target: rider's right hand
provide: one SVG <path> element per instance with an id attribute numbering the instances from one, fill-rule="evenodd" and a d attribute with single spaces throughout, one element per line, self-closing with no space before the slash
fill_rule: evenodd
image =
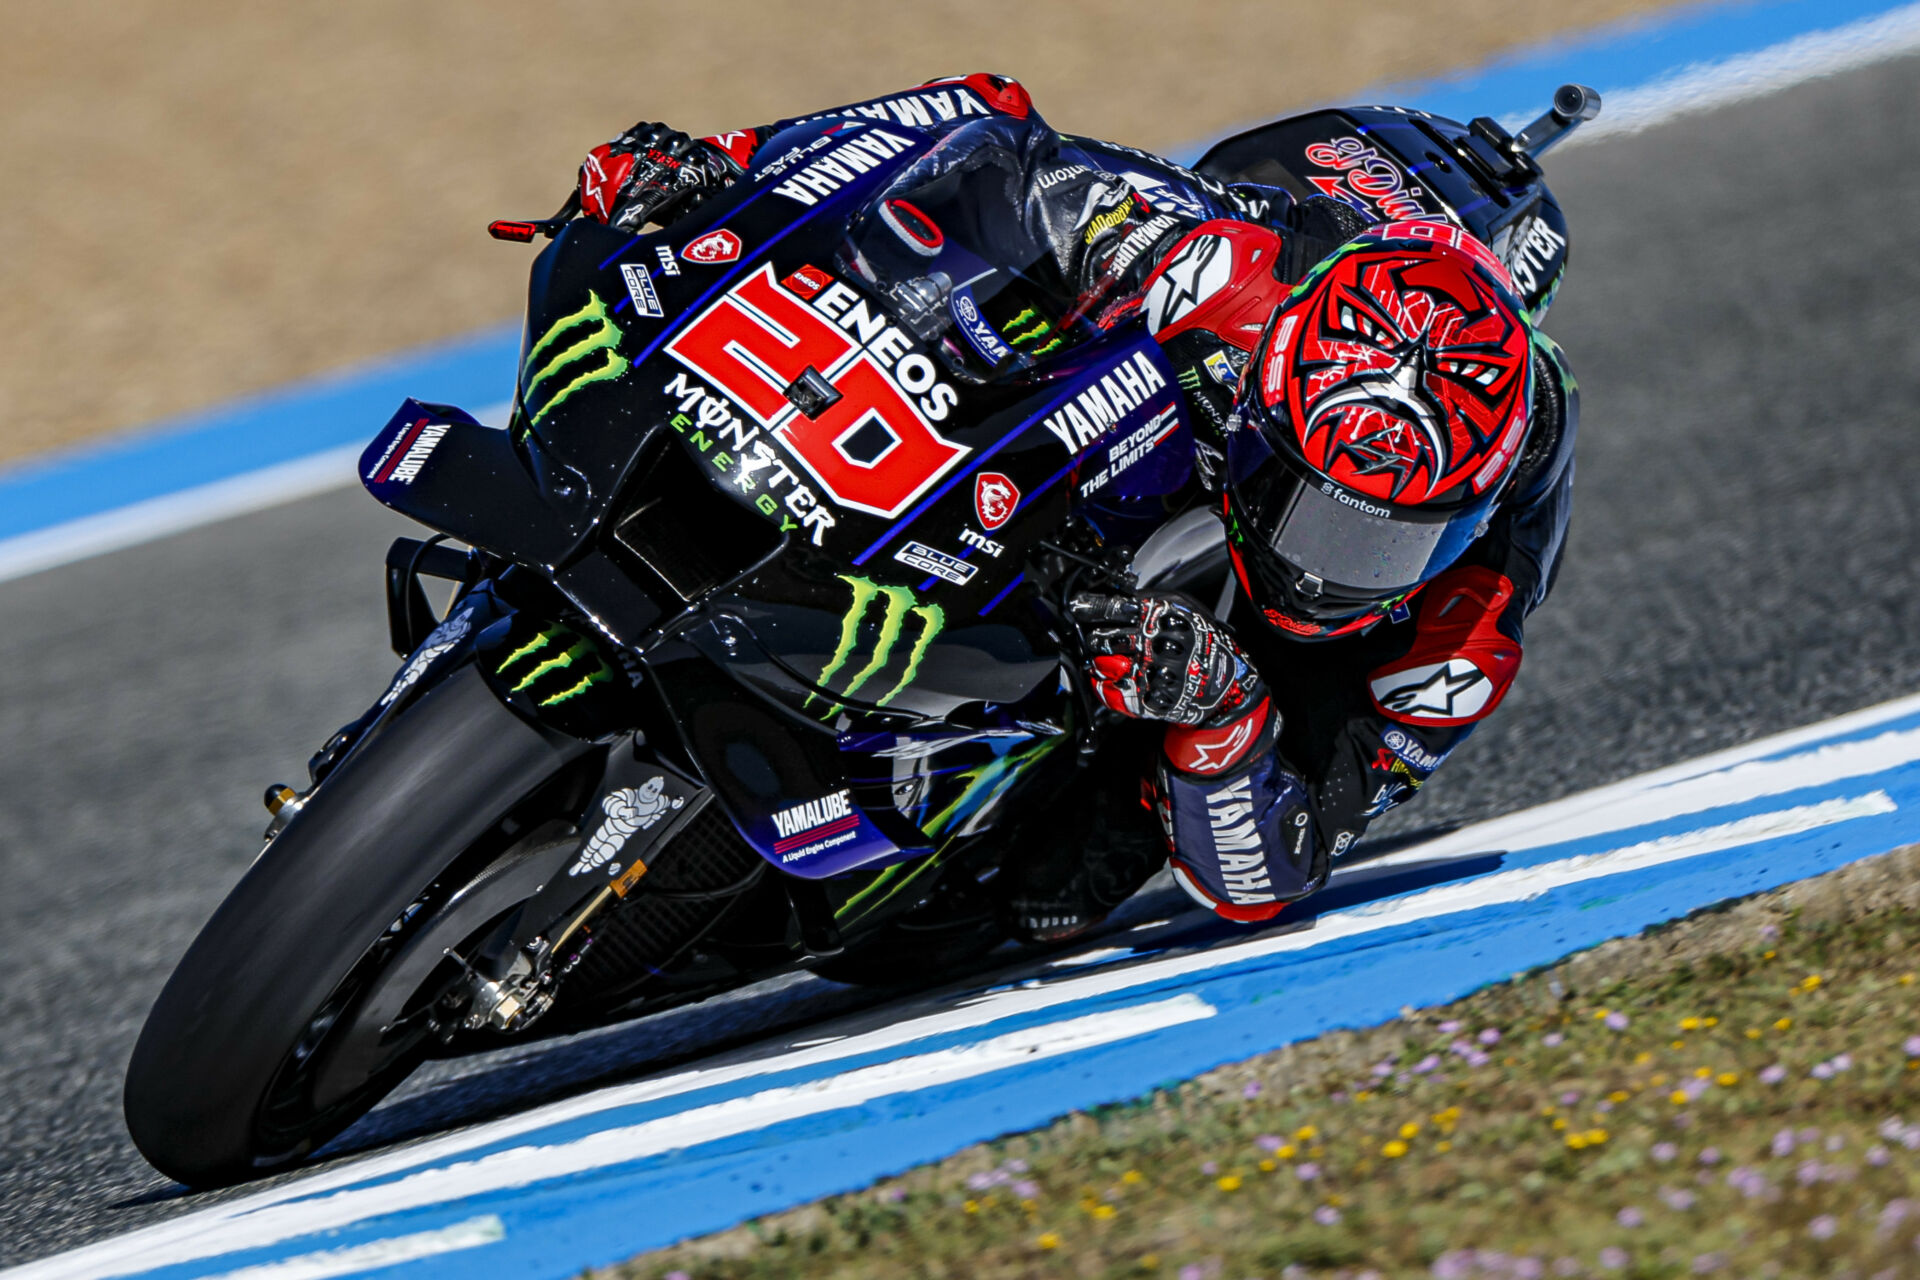
<path id="1" fill-rule="evenodd" d="M 650 221 L 662 225 L 691 210 L 707 195 L 728 185 L 742 170 L 732 157 L 718 148 L 659 123 L 641 122 L 607 143 L 592 149 L 579 170 L 580 206 L 588 216 L 622 230 L 637 231 Z"/>

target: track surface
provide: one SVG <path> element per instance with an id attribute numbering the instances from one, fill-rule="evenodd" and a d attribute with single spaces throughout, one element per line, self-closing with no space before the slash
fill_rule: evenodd
<path id="1" fill-rule="evenodd" d="M 1549 169 L 1575 227 L 1575 271 L 1549 326 L 1573 357 L 1586 399 L 1578 510 L 1570 556 L 1554 599 L 1531 629 L 1526 674 L 1504 710 L 1383 833 L 1490 815 L 1920 688 L 1920 602 L 1907 585 L 1920 542 L 1910 494 L 1920 463 L 1909 407 L 1920 380 L 1920 266 L 1898 213 L 1920 198 L 1920 174 L 1899 164 L 1920 118 L 1920 61 L 1907 60 L 1552 158 Z M 356 491 L 338 493 L 0 587 L 0 846 L 9 888 L 0 927 L 0 1261 L 22 1261 L 209 1201 L 180 1196 L 137 1158 L 118 1119 L 120 1072 L 147 1005 L 187 941 L 257 849 L 258 793 L 267 781 L 299 778 L 305 753 L 376 691 L 392 669 L 378 600 L 380 551 L 402 525 Z M 643 1073 L 670 1058 L 869 1002 L 861 993 L 803 978 L 639 1026 L 423 1072 L 344 1144 L 364 1150 Z"/>

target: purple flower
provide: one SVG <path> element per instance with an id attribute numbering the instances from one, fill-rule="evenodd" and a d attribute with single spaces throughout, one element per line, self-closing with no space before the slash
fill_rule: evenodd
<path id="1" fill-rule="evenodd" d="M 1662 1141 L 1653 1145 L 1650 1151 L 1652 1158 L 1660 1162 L 1669 1162 L 1677 1158 L 1677 1147 L 1674 1143 Z"/>
<path id="2" fill-rule="evenodd" d="M 1200 1264 L 1189 1264 L 1182 1267 L 1178 1273 L 1179 1280 L 1205 1280 L 1205 1269 Z"/>
<path id="3" fill-rule="evenodd" d="M 1610 1099 L 1601 1099 L 1594 1104 L 1594 1110 L 1598 1113 L 1608 1113 L 1613 1109 L 1614 1105 Z"/>
<path id="4" fill-rule="evenodd" d="M 984 1192 L 998 1185 L 1007 1180 L 1006 1175 L 998 1171 L 972 1174 L 966 1180 L 967 1189 L 977 1192 Z"/>
<path id="5" fill-rule="evenodd" d="M 1460 1030 L 1462 1024 L 1457 1020 L 1447 1020 L 1438 1024 L 1437 1028 L 1440 1033 L 1450 1035 Z"/>
<path id="6" fill-rule="evenodd" d="M 1476 1049 L 1468 1052 L 1465 1056 L 1465 1062 L 1471 1067 L 1480 1067 L 1486 1065 L 1490 1062 L 1490 1055 Z"/>
<path id="7" fill-rule="evenodd" d="M 1849 1070 L 1853 1064 L 1850 1053 L 1843 1052 L 1830 1059 L 1835 1072 Z"/>
<path id="8" fill-rule="evenodd" d="M 1775 1157 L 1784 1157 L 1791 1154 L 1795 1147 L 1795 1137 L 1793 1131 L 1789 1128 L 1780 1131 L 1774 1135 L 1770 1147 L 1771 1154 Z"/>
<path id="9" fill-rule="evenodd" d="M 1786 1070 L 1782 1065 L 1774 1064 L 1760 1070 L 1758 1074 L 1759 1081 L 1769 1085 L 1781 1083 L 1787 1076 Z"/>
<path id="10" fill-rule="evenodd" d="M 664 1280 L 690 1280 L 689 1273 L 683 1270 L 676 1270 L 665 1274 Z"/>
<path id="11" fill-rule="evenodd" d="M 1447 1251 L 1436 1257 L 1431 1267 L 1431 1274 L 1438 1280 L 1467 1280 L 1478 1268 L 1472 1251 Z"/>
<path id="12" fill-rule="evenodd" d="M 1561 1105 L 1568 1106 L 1572 1106 L 1578 1103 L 1582 1095 L 1577 1090 L 1568 1090 L 1561 1093 L 1558 1100 Z"/>
<path id="13" fill-rule="evenodd" d="M 1695 1193 L 1690 1190 L 1682 1188 L 1662 1188 L 1658 1194 L 1660 1199 L 1671 1209 L 1681 1212 L 1689 1211 L 1697 1201 Z"/>
<path id="14" fill-rule="evenodd" d="M 1829 1062 L 1822 1062 L 1815 1065 L 1811 1070 L 1810 1074 L 1814 1079 L 1825 1080 L 1829 1079 L 1836 1073 L 1834 1068 Z"/>
<path id="15" fill-rule="evenodd" d="M 1582 1270 L 1577 1259 L 1569 1256 L 1563 1256 L 1554 1262 L 1553 1271 L 1554 1275 L 1561 1277 L 1570 1277 L 1577 1276 Z"/>
<path id="16" fill-rule="evenodd" d="M 1889 1234 L 1899 1226 L 1902 1221 L 1913 1213 L 1916 1207 L 1914 1201 L 1904 1198 L 1898 1198 L 1889 1202 L 1881 1211 L 1878 1218 L 1878 1229 L 1883 1234 Z"/>
<path id="17" fill-rule="evenodd" d="M 1030 1166 L 1025 1160 L 1017 1158 L 1005 1160 L 1001 1167 L 1007 1172 L 1015 1174 L 1022 1174 L 1029 1171 Z"/>
<path id="18" fill-rule="evenodd" d="M 1503 1037 L 1500 1029 L 1490 1027 L 1482 1030 L 1478 1033 L 1477 1039 L 1481 1044 L 1490 1046 L 1499 1043 Z"/>
<path id="19" fill-rule="evenodd" d="M 1608 1270 L 1621 1270 L 1627 1266 L 1629 1259 L 1625 1250 L 1617 1246 L 1607 1246 L 1600 1250 L 1598 1256 L 1599 1265 Z"/>
<path id="20" fill-rule="evenodd" d="M 1700 1163 L 1706 1165 L 1712 1165 L 1718 1163 L 1721 1158 L 1721 1154 L 1716 1147 L 1709 1146 L 1701 1151 L 1698 1158 Z"/>
<path id="21" fill-rule="evenodd" d="M 1828 1240 L 1836 1233 L 1838 1225 L 1834 1215 L 1823 1214 L 1813 1219 L 1808 1225 L 1808 1232 L 1815 1240 Z"/>
<path id="22" fill-rule="evenodd" d="M 1718 1270 L 1726 1264 L 1726 1258 L 1722 1253 L 1711 1252 L 1695 1256 L 1692 1265 L 1692 1271 L 1696 1274 L 1707 1274 Z"/>
<path id="23" fill-rule="evenodd" d="M 1476 1051 L 1470 1041 L 1463 1039 L 1454 1039 L 1448 1046 L 1450 1052 L 1457 1056 L 1465 1056 Z"/>
<path id="24" fill-rule="evenodd" d="M 1771 923 L 1767 923 L 1762 925 L 1759 931 L 1759 935 L 1762 940 L 1771 941 L 1776 939 L 1779 935 L 1779 931 L 1777 926 Z"/>
<path id="25" fill-rule="evenodd" d="M 1257 1147 L 1270 1153 L 1277 1151 L 1284 1144 L 1284 1140 L 1278 1135 L 1259 1135 L 1254 1141 Z"/>
<path id="26" fill-rule="evenodd" d="M 1910 1057 L 1920 1057 L 1920 1035 L 1915 1035 L 1907 1038 L 1903 1043 L 1902 1047 L 1905 1054 Z"/>
<path id="27" fill-rule="evenodd" d="M 1876 1144 L 1865 1152 L 1866 1163 L 1874 1167 L 1882 1167 L 1886 1165 L 1891 1157 L 1885 1147 Z"/>
<path id="28" fill-rule="evenodd" d="M 1441 1063 L 1440 1057 L 1435 1054 L 1429 1054 L 1411 1067 L 1411 1072 L 1424 1075 L 1436 1069 Z"/>
<path id="29" fill-rule="evenodd" d="M 1901 1144 L 1908 1149 L 1920 1149 L 1920 1125 L 1913 1125 L 1904 1129 L 1900 1137 Z"/>
<path id="30" fill-rule="evenodd" d="M 1203 1175 L 1212 1176 L 1218 1174 L 1218 1167 L 1217 1162 L 1211 1161 L 1207 1161 L 1202 1164 L 1200 1168 Z"/>
<path id="31" fill-rule="evenodd" d="M 1803 1186 L 1811 1186 L 1822 1180 L 1823 1168 L 1817 1160 L 1804 1161 L 1797 1167 L 1795 1175 L 1796 1181 Z"/>
<path id="32" fill-rule="evenodd" d="M 1542 1044 L 1547 1048 L 1557 1047 L 1564 1042 L 1565 1037 L 1560 1031 L 1546 1033 L 1542 1038 Z"/>
<path id="33" fill-rule="evenodd" d="M 1830 1152 L 1838 1152 L 1844 1148 L 1847 1139 L 1841 1134 L 1832 1134 L 1827 1139 L 1825 1145 L 1826 1150 Z"/>
<path id="34" fill-rule="evenodd" d="M 1546 1271 L 1545 1265 L 1538 1259 L 1528 1256 L 1523 1256 L 1514 1260 L 1512 1264 L 1512 1274 L 1519 1280 L 1542 1280 Z"/>
<path id="35" fill-rule="evenodd" d="M 1322 1205 L 1314 1210 L 1313 1217 L 1315 1222 L 1323 1226 L 1331 1226 L 1340 1222 L 1342 1217 L 1339 1210 L 1330 1205 Z"/>
<path id="36" fill-rule="evenodd" d="M 1627 1016 L 1616 1011 L 1608 1014 L 1604 1020 L 1604 1024 L 1610 1029 L 1617 1031 L 1626 1029 L 1630 1024 Z"/>
<path id="37" fill-rule="evenodd" d="M 1820 1138 L 1821 1131 L 1816 1127 L 1807 1126 L 1802 1128 L 1799 1132 L 1799 1139 L 1803 1144 L 1816 1142 Z"/>
<path id="38" fill-rule="evenodd" d="M 1248 1081 L 1242 1091 L 1243 1098 L 1250 1099 L 1258 1097 L 1262 1091 L 1262 1084 L 1258 1081 Z"/>
<path id="39" fill-rule="evenodd" d="M 1040 1189 L 1036 1183 L 1030 1180 L 1023 1179 L 1013 1183 L 1011 1189 L 1016 1196 L 1022 1199 L 1036 1199 L 1040 1194 Z"/>
<path id="40" fill-rule="evenodd" d="M 1768 1196 L 1772 1189 L 1766 1178 L 1757 1171 L 1747 1166 L 1737 1166 L 1727 1172 L 1725 1180 L 1728 1185 L 1739 1191 L 1746 1199 L 1758 1199 Z"/>
<path id="41" fill-rule="evenodd" d="M 1644 1215 L 1636 1208 L 1629 1206 L 1619 1210 L 1615 1216 L 1616 1222 L 1621 1226 L 1627 1228 L 1637 1228 L 1644 1225 Z"/>
<path id="42" fill-rule="evenodd" d="M 1294 1167 L 1295 1174 L 1302 1181 L 1314 1181 L 1320 1176 L 1320 1169 L 1316 1162 L 1304 1162 Z"/>
<path id="43" fill-rule="evenodd" d="M 906 1197 L 905 1189 L 898 1187 L 887 1188 L 883 1195 L 884 1200 L 890 1203 L 901 1203 Z"/>

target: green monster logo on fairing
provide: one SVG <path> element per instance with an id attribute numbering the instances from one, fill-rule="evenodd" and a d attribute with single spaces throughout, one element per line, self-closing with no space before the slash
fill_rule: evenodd
<path id="1" fill-rule="evenodd" d="M 587 385 L 620 377 L 630 366 L 617 349 L 623 335 L 599 296 L 590 292 L 588 301 L 580 309 L 554 322 L 528 353 L 522 371 L 522 405 L 531 415 L 530 422 L 535 425 L 573 394 Z M 569 379 L 550 388 L 538 410 L 533 409 L 536 388 L 565 371 L 570 371 Z M 560 338 L 590 324 L 594 326 L 564 348 L 548 351 Z M 599 364 L 585 363 L 597 352 L 603 356 Z"/>
<path id="2" fill-rule="evenodd" d="M 1052 326 L 1030 306 L 1001 326 L 1001 331 L 1016 348 L 1029 341 L 1035 341 L 1052 332 Z M 1036 358 L 1045 355 L 1063 344 L 1063 339 L 1057 336 L 1050 341 L 1029 353 Z M 1032 327 L 1015 332 L 1032 321 Z"/>
<path id="3" fill-rule="evenodd" d="M 560 686 L 551 695 L 537 699 L 539 707 L 551 707 L 568 702 L 586 693 L 592 686 L 612 682 L 613 675 L 591 642 L 562 624 L 551 624 L 510 654 L 495 671 L 497 675 L 511 679 L 508 670 L 528 659 L 534 660 L 510 689 L 516 693 L 525 692 L 549 676 L 556 676 L 547 684 Z M 535 698 L 537 690 L 528 695 Z"/>
<path id="4" fill-rule="evenodd" d="M 838 575 L 851 589 L 854 597 L 843 617 L 837 647 L 815 681 L 822 687 L 831 689 L 831 679 L 853 659 L 870 604 L 877 599 L 883 601 L 879 634 L 873 645 L 872 656 L 837 694 L 842 699 L 851 697 L 890 663 L 909 616 L 918 620 L 918 633 L 907 655 L 904 670 L 896 684 L 874 702 L 882 707 L 906 688 L 917 675 L 923 657 L 945 627 L 945 613 L 938 604 L 915 605 L 913 593 L 908 588 L 878 585 L 865 577 Z M 808 704 L 820 694 L 809 695 Z"/>

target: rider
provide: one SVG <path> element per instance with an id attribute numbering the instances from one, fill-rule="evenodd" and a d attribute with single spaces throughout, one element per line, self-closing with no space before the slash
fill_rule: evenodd
<path id="1" fill-rule="evenodd" d="M 1152 777 L 1100 789 L 1091 808 L 1063 805 L 1007 895 L 1017 934 L 1054 941 L 1089 929 L 1168 860 L 1187 893 L 1228 920 L 1261 922 L 1318 887 L 1373 819 L 1402 803 L 1503 699 L 1520 665 L 1523 621 L 1552 588 L 1570 514 L 1577 393 L 1557 347 L 1534 330 L 1506 269 L 1481 242 L 1447 221 L 1374 225 L 1339 200 L 1215 180 L 1132 148 L 1053 133 L 1017 81 L 978 73 L 759 128 L 699 139 L 644 123 L 592 151 L 579 172 L 585 213 L 628 231 L 675 220 L 745 172 L 762 146 L 794 124 L 843 116 L 941 135 L 965 128 L 993 130 L 998 146 L 970 147 L 968 165 L 1004 164 L 1019 181 L 1007 190 L 1027 233 L 1043 243 L 1086 314 L 1111 325 L 1141 312 L 1180 377 L 1202 479 L 1225 525 L 1236 585 L 1223 621 L 1201 603 L 1178 594 L 1080 593 L 1069 603 L 1093 654 L 1089 675 L 1103 703 L 1159 737 Z M 1117 734 L 1120 751 L 1142 753 L 1137 735 Z"/>

